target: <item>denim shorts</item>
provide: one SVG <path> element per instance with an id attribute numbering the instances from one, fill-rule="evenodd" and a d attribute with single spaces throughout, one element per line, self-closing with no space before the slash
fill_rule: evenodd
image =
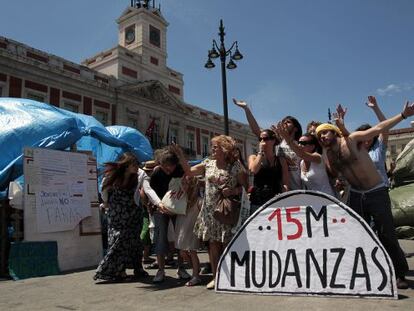
<path id="1" fill-rule="evenodd" d="M 168 215 L 157 212 L 155 212 L 154 215 L 154 222 L 155 226 L 154 231 L 154 251 L 156 255 L 167 255 L 169 251 L 168 232 L 169 220 L 170 222 L 171 217 Z"/>

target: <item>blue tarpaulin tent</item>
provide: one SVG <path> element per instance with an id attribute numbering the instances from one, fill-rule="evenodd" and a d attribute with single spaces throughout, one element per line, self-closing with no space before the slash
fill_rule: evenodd
<path id="1" fill-rule="evenodd" d="M 76 143 L 78 150 L 91 150 L 98 163 L 98 167 L 108 161 L 116 160 L 119 155 L 127 151 L 133 152 L 141 162 L 153 159 L 153 150 L 147 138 L 135 129 L 123 126 L 113 126 L 105 127 L 92 116 L 72 112 L 32 100 L 16 98 L 0 98 L 0 199 L 6 197 L 9 182 L 17 179 L 22 180 L 23 168 L 23 147 L 36 147 L 60 150 L 64 150 Z"/>

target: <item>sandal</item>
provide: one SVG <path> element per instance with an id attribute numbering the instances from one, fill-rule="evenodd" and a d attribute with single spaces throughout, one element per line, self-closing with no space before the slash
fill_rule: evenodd
<path id="1" fill-rule="evenodd" d="M 157 262 L 153 262 L 152 264 L 145 266 L 145 269 L 158 269 L 159 267 Z"/>
<path id="2" fill-rule="evenodd" d="M 215 288 L 215 279 L 214 279 L 208 283 L 206 287 L 208 290 L 211 290 Z"/>
<path id="3" fill-rule="evenodd" d="M 150 264 L 156 261 L 156 260 L 150 257 L 143 259 L 143 263 L 146 264 Z"/>
<path id="4" fill-rule="evenodd" d="M 172 266 L 174 267 L 176 265 L 176 261 L 173 259 L 166 259 L 165 261 L 165 265 Z"/>
<path id="5" fill-rule="evenodd" d="M 201 284 L 201 279 L 198 277 L 192 277 L 186 284 L 185 282 L 185 286 L 190 287 L 195 286 Z"/>

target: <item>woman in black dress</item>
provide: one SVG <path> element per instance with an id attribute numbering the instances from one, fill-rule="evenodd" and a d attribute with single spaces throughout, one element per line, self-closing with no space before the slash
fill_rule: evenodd
<path id="1" fill-rule="evenodd" d="M 109 245 L 107 253 L 99 265 L 93 280 L 121 280 L 126 278 L 126 268 L 133 268 L 135 276 L 140 276 L 144 272 L 141 265 L 142 248 L 142 243 L 140 239 L 143 217 L 143 211 L 134 200 L 134 195 L 137 190 L 137 174 L 139 162 L 132 153 L 126 153 L 116 162 L 105 163 L 105 175 L 102 188 L 103 196 L 107 198 L 108 234 Z"/>

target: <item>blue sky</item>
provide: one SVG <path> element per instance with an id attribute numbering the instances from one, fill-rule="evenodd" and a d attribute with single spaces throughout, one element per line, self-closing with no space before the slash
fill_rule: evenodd
<path id="1" fill-rule="evenodd" d="M 162 13 L 170 24 L 168 30 L 168 66 L 184 74 L 184 96 L 186 102 L 222 114 L 222 97 L 219 61 L 213 71 L 204 68 L 213 37 L 217 40 L 219 20 L 224 19 L 227 46 L 237 39 L 244 59 L 238 63 L 238 68 L 227 72 L 227 77 L 230 118 L 246 122 L 243 112 L 231 103 L 231 97 L 244 99 L 248 101 L 261 126 L 266 127 L 287 115 L 297 116 L 304 128 L 309 120 L 327 121 L 327 108 L 333 109 L 338 102 L 348 107 L 347 124 L 350 130 L 365 122 L 376 123 L 375 115 L 364 105 L 367 95 L 376 95 L 386 116 L 392 116 L 400 112 L 406 100 L 414 101 L 414 23 L 413 19 L 414 1 L 408 0 L 341 0 L 268 0 L 258 1 L 236 0 L 179 0 L 156 0 L 161 6 Z M 117 25 L 115 21 L 129 4 L 130 0 L 73 0 L 67 1 L 49 0 L 35 1 L 2 1 L 0 13 L 0 35 L 13 39 L 77 63 L 117 44 Z M 397 127 L 409 127 L 409 121 L 404 121 Z"/>

